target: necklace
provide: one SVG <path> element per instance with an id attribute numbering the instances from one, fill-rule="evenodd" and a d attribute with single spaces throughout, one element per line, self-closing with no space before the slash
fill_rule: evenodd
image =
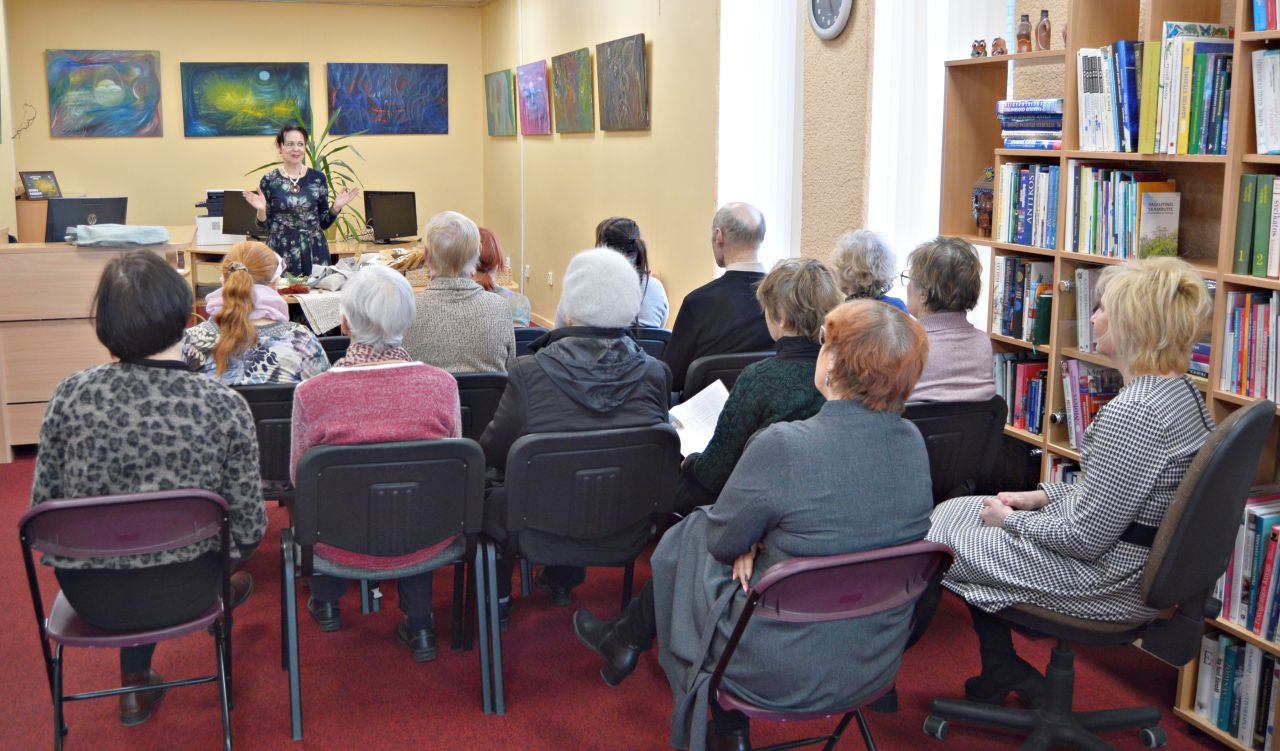
<path id="1" fill-rule="evenodd" d="M 296 178 L 289 175 L 283 166 L 279 170 L 280 174 L 288 180 L 291 184 L 291 192 L 295 194 L 299 193 L 300 189 L 299 185 L 300 181 L 306 174 L 305 167 L 302 174 Z"/>

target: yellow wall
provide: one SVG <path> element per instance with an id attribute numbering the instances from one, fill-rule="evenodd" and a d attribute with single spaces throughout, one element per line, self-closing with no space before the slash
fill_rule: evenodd
<path id="1" fill-rule="evenodd" d="M 6 185 L 6 180 L 16 186 L 17 177 L 14 156 L 14 142 L 12 138 L 13 131 L 22 124 L 22 119 L 15 120 L 11 104 L 10 75 L 7 50 L 6 15 L 4 8 L 0 5 L 0 186 Z M 10 234 L 17 235 L 14 200 L 11 190 L 0 189 L 0 227 L 8 227 Z"/>
<path id="2" fill-rule="evenodd" d="M 313 116 L 320 125 L 327 118 L 325 62 L 445 63 L 449 65 L 449 135 L 363 136 L 351 139 L 366 159 L 353 162 L 366 188 L 416 190 L 420 223 L 435 212 L 451 208 L 479 218 L 484 207 L 481 167 L 484 120 L 481 72 L 481 12 L 472 9 L 174 0 L 6 0 L 8 51 L 13 73 L 3 93 L 5 138 L 0 139 L 0 171 L 5 168 L 3 152 L 12 119 L 6 106 L 11 89 L 17 112 L 24 101 L 36 106 L 36 123 L 15 142 L 18 170 L 54 169 L 65 195 L 128 195 L 130 224 L 191 224 L 205 189 L 255 185 L 257 178 L 243 173 L 278 156 L 270 136 L 185 138 L 183 132 L 179 62 L 282 61 L 310 63 Z M 50 138 L 44 49 L 158 49 L 161 62 L 163 138 Z"/>
<path id="3" fill-rule="evenodd" d="M 642 131 L 499 138 L 485 137 L 485 221 L 497 231 L 509 254 L 518 258 L 522 225 L 524 264 L 533 267 L 525 288 L 539 317 L 554 317 L 561 274 L 573 254 L 592 245 L 597 221 L 611 215 L 628 215 L 638 222 L 649 248 L 651 265 L 666 286 L 674 314 L 684 294 L 712 279 L 708 229 L 716 206 L 717 85 L 719 72 L 718 2 L 711 0 L 498 0 L 483 10 L 485 34 L 484 72 L 494 71 L 589 46 L 595 66 L 595 44 L 638 33 L 646 35 L 649 70 L 651 130 Z M 546 285 L 547 271 L 554 273 L 554 286 Z M 599 96 L 597 81 L 597 129 Z"/>

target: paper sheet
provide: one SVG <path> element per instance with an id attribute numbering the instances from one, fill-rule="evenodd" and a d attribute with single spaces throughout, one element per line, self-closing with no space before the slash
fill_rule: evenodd
<path id="1" fill-rule="evenodd" d="M 684 456 L 705 450 L 713 435 L 720 414 L 730 393 L 721 380 L 716 380 L 694 396 L 670 409 L 673 425 L 676 429 L 680 440 L 681 452 Z"/>
<path id="2" fill-rule="evenodd" d="M 339 325 L 341 321 L 340 303 L 341 299 L 341 292 L 323 292 L 316 289 L 307 294 L 297 295 L 295 298 L 300 306 L 312 330 L 318 335 L 322 335 Z"/>

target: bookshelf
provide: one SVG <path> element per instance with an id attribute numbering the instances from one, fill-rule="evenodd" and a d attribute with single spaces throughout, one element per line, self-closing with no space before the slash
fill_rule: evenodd
<path id="1" fill-rule="evenodd" d="M 1253 399 L 1219 389 L 1223 366 L 1227 291 L 1280 291 L 1280 281 L 1231 273 L 1240 177 L 1248 172 L 1280 176 L 1280 156 L 1253 153 L 1255 146 L 1251 53 L 1257 49 L 1280 48 L 1280 31 L 1251 32 L 1253 4 L 1244 0 L 1224 4 L 1216 0 L 1143 0 L 1129 3 L 1112 0 L 1067 0 L 1067 16 L 1070 32 L 1067 49 L 1005 56 L 950 61 L 946 64 L 940 214 L 940 231 L 991 249 L 992 270 L 999 256 L 1014 255 L 1032 261 L 1051 261 L 1054 267 L 1054 297 L 1048 346 L 1033 347 L 1030 342 L 992 333 L 994 352 L 1041 353 L 1049 356 L 1046 409 L 1058 413 L 1066 407 L 1060 368 L 1066 358 L 1110 367 L 1107 357 L 1078 349 L 1075 292 L 1070 284 L 1077 268 L 1102 268 L 1119 260 L 1067 251 L 1067 200 L 1059 199 L 1056 250 L 1002 242 L 980 237 L 971 213 L 972 183 L 987 166 L 997 170 L 995 205 L 1000 206 L 999 168 L 1008 162 L 1058 165 L 1063 196 L 1069 187 L 1068 161 L 1075 159 L 1164 172 L 1176 180 L 1182 194 L 1178 253 L 1204 277 L 1217 283 L 1210 341 L 1212 349 L 1208 381 L 1199 387 L 1218 422 Z M 1194 21 L 1231 24 L 1235 29 L 1226 155 L 1155 155 L 1082 151 L 1079 144 L 1076 51 L 1083 47 L 1099 47 L 1123 39 L 1159 40 L 1164 21 Z M 995 102 L 1007 98 L 1018 70 L 1049 63 L 1063 70 L 1055 89 L 1034 96 L 1063 96 L 1063 151 L 1036 151 L 1003 149 Z M 1042 435 L 1006 426 L 1005 434 L 1041 451 L 1041 478 L 1046 478 L 1055 459 L 1080 459 L 1069 443 L 1066 425 L 1045 420 Z M 1180 669 L 1173 714 L 1229 748 L 1248 749 L 1194 713 L 1197 663 Z M 1255 477 L 1258 485 L 1277 482 L 1280 409 Z M 1223 619 L 1206 621 L 1206 633 L 1227 633 L 1280 658 L 1280 643 L 1268 642 Z M 994 307 L 994 286 L 988 278 L 988 331 L 1000 331 L 989 318 Z"/>

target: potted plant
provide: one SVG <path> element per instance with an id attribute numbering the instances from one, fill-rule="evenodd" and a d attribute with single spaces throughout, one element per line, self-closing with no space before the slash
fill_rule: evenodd
<path id="1" fill-rule="evenodd" d="M 338 191 L 351 184 L 363 185 L 353 168 L 343 159 L 333 157 L 348 149 L 363 161 L 362 156 L 353 144 L 341 142 L 355 135 L 361 135 L 364 131 L 329 138 L 330 131 L 340 112 L 340 108 L 333 111 L 323 131 L 318 137 L 310 139 L 307 144 L 307 160 L 310 167 L 322 173 L 326 179 L 331 204 Z M 339 214 L 331 228 L 345 239 L 357 238 L 365 232 L 366 222 L 361 211 L 352 202 Z M 281 165 L 282 161 L 278 159 L 245 172 L 246 176 Z M 295 104 L 294 110 L 295 122 L 303 123 L 302 114 Z"/>

